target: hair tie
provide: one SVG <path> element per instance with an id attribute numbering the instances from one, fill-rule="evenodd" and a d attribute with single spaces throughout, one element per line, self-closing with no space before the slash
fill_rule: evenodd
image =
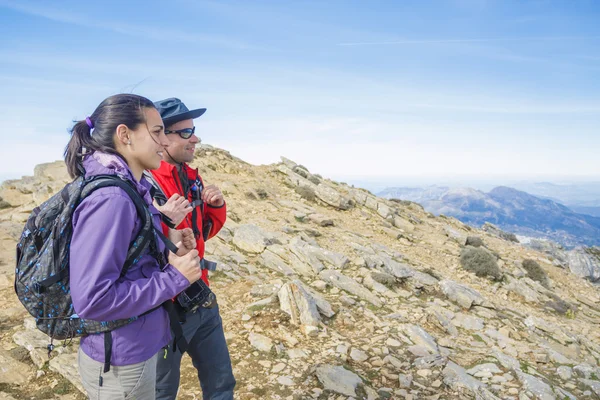
<path id="1" fill-rule="evenodd" d="M 85 119 L 88 126 L 89 126 L 90 130 L 94 128 L 94 125 L 91 119 L 89 118 L 91 117 L 86 117 Z"/>

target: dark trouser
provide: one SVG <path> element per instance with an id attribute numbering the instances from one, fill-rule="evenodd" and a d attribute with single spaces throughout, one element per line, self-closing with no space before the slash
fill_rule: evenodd
<path id="1" fill-rule="evenodd" d="M 195 313 L 186 313 L 186 321 L 182 326 L 188 345 L 187 353 L 191 357 L 193 365 L 197 369 L 204 400 L 226 400 L 233 399 L 233 390 L 236 383 L 232 370 L 231 362 L 223 330 L 222 322 L 219 312 L 218 306 L 212 309 L 205 309 L 201 308 Z M 182 354 L 177 348 L 174 352 L 170 344 L 167 349 L 159 353 L 157 367 L 156 400 L 175 400 L 178 391 L 180 379 L 180 367 Z"/>

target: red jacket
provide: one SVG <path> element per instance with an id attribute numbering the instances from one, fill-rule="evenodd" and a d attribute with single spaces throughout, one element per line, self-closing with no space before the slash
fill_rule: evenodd
<path id="1" fill-rule="evenodd" d="M 204 208 L 204 216 L 200 206 L 196 206 L 196 229 L 194 229 L 193 217 L 193 213 L 189 213 L 177 228 L 178 229 L 191 228 L 200 233 L 196 235 L 196 247 L 201 258 L 204 257 L 205 247 L 205 242 L 202 235 L 203 229 L 203 221 L 212 220 L 212 227 L 208 236 L 209 239 L 216 235 L 220 230 L 226 221 L 226 205 L 219 207 L 214 207 L 205 203 Z M 175 193 L 184 196 L 183 190 L 183 186 L 180 180 L 177 167 L 166 162 L 162 161 L 159 168 L 151 171 L 154 178 L 168 199 Z M 197 169 L 193 169 L 184 163 L 183 167 L 187 176 L 189 181 L 203 183 Z M 202 270 L 202 278 L 208 285 L 208 270 Z M 189 189 L 188 201 L 193 202 L 193 191 Z M 169 229 L 163 222 L 163 230 L 166 235 Z"/>

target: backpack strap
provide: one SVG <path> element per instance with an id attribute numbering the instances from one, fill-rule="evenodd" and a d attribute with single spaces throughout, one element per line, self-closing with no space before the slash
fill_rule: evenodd
<path id="1" fill-rule="evenodd" d="M 164 205 L 168 201 L 167 197 L 153 176 L 149 171 L 145 170 L 143 174 L 144 177 L 151 185 L 150 193 L 152 197 L 158 204 L 160 206 Z M 176 229 L 175 225 L 171 219 L 165 215 L 161 213 L 161 219 L 168 227 L 172 229 Z"/>

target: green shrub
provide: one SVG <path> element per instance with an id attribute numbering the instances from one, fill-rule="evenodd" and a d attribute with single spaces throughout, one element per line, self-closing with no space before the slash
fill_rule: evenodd
<path id="1" fill-rule="evenodd" d="M 522 267 L 526 270 L 528 277 L 533 280 L 538 282 L 548 289 L 549 285 L 549 279 L 546 272 L 542 268 L 535 260 L 527 259 L 522 262 Z"/>
<path id="2" fill-rule="evenodd" d="M 480 247 L 484 245 L 483 241 L 480 237 L 476 236 L 468 236 L 465 244 L 467 246 Z"/>
<path id="3" fill-rule="evenodd" d="M 470 246 L 466 246 L 461 252 L 460 261 L 463 268 L 468 271 L 472 272 L 481 277 L 491 277 L 495 280 L 501 280 L 503 275 L 498 265 L 495 257 L 492 253 L 485 249 L 480 247 L 478 248 Z"/>
<path id="4" fill-rule="evenodd" d="M 295 192 L 297 193 L 303 198 L 309 201 L 315 201 L 316 197 L 316 193 L 315 192 L 312 188 L 304 186 L 299 186 L 295 188 Z"/>
<path id="5" fill-rule="evenodd" d="M 307 179 L 311 182 L 317 185 L 321 183 L 321 180 L 317 177 L 314 175 L 310 175 Z"/>

